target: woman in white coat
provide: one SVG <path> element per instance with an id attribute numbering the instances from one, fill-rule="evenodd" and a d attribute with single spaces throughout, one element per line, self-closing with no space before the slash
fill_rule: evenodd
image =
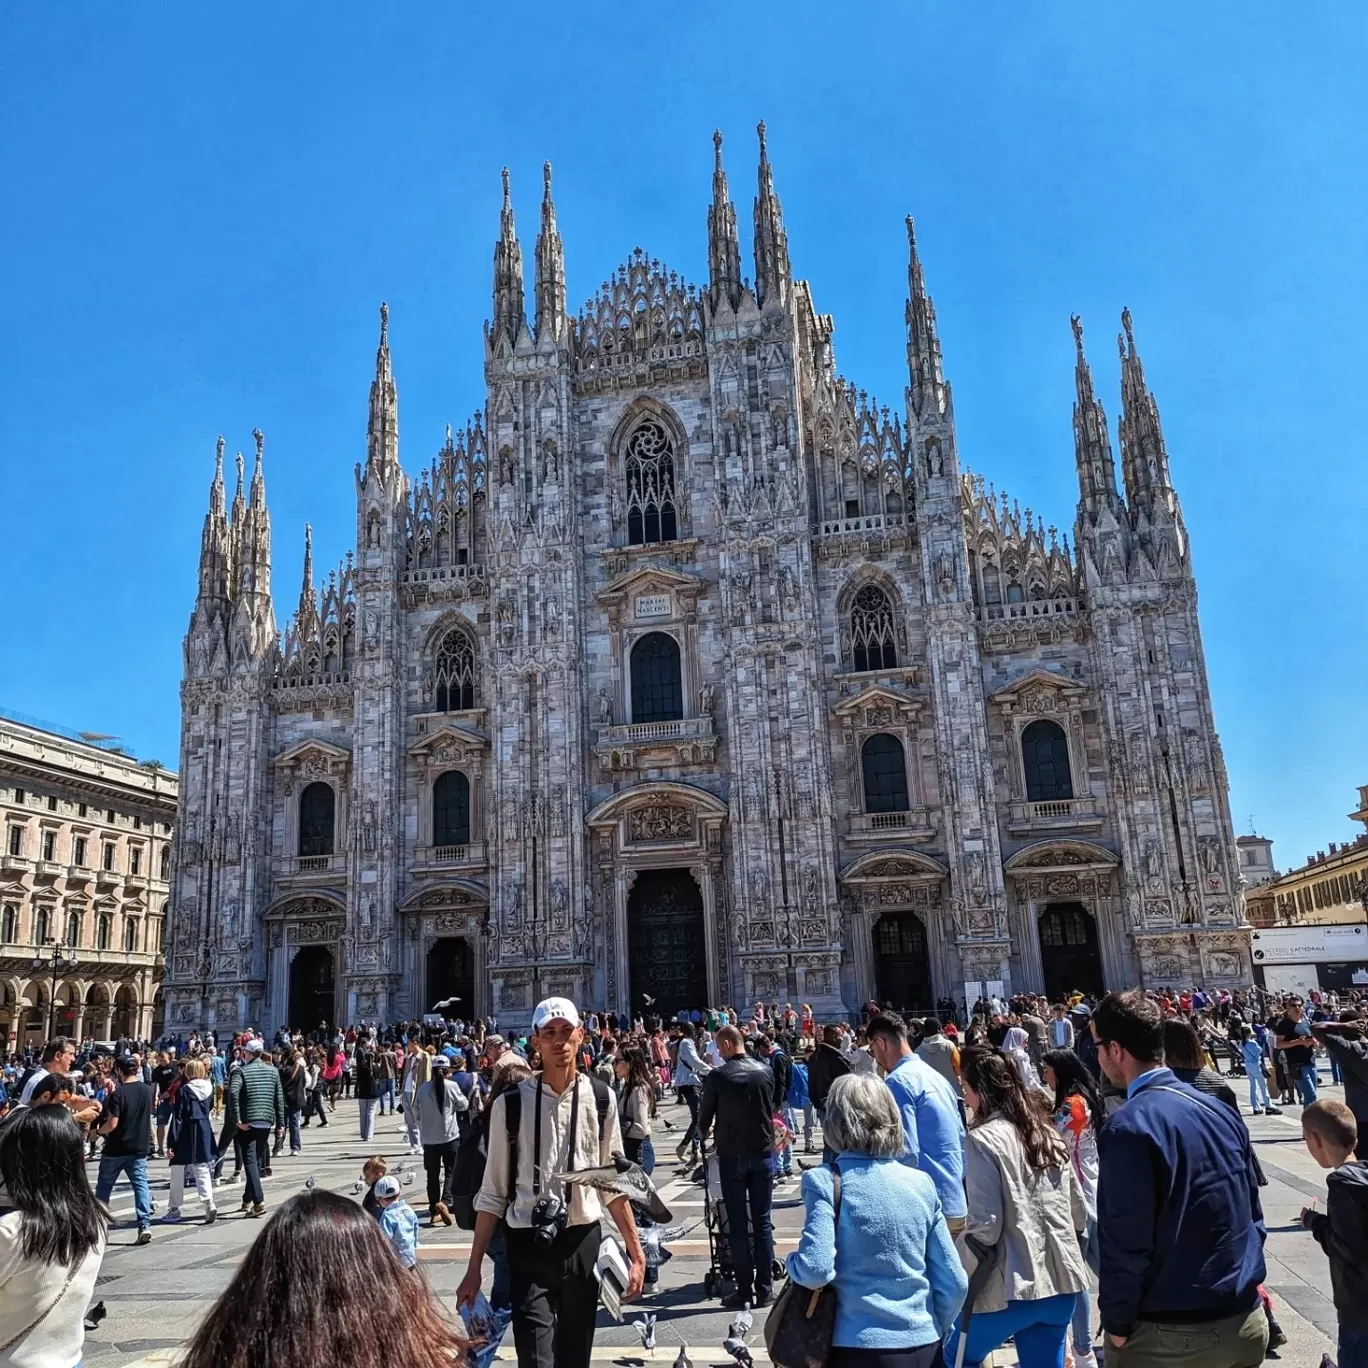
<path id="1" fill-rule="evenodd" d="M 85 1314 L 103 1258 L 108 1212 L 95 1198 L 85 1172 L 84 1143 L 80 1127 L 65 1105 L 48 1104 L 15 1109 L 0 1125 L 0 1319 L 0 1360 L 9 1368 L 77 1368 L 82 1359 Z"/>

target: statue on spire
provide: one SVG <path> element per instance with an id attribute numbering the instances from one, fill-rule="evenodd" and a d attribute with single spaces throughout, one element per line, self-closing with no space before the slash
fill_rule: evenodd
<path id="1" fill-rule="evenodd" d="M 731 202 L 721 154 L 722 134 L 717 129 L 714 133 L 715 165 L 713 180 L 713 196 L 708 213 L 709 260 L 712 304 L 715 311 L 725 298 L 734 308 L 739 306 L 741 295 L 740 253 L 735 211 Z"/>
<path id="2" fill-rule="evenodd" d="M 548 160 L 544 165 L 544 194 L 542 203 L 540 227 L 535 250 L 535 328 L 538 341 L 544 337 L 559 338 L 564 330 L 566 318 L 566 292 L 563 242 L 558 230 L 552 193 L 552 166 Z"/>

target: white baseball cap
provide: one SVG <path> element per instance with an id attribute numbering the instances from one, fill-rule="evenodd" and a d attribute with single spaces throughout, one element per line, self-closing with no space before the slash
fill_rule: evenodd
<path id="1" fill-rule="evenodd" d="M 579 1013 L 573 1003 L 562 997 L 550 997 L 538 1004 L 534 1012 L 532 1022 L 532 1031 L 538 1031 L 550 1022 L 557 1019 L 567 1021 L 573 1030 L 581 1025 Z"/>

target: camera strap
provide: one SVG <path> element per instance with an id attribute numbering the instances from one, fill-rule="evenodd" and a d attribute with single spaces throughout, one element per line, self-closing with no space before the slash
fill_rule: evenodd
<path id="1" fill-rule="evenodd" d="M 534 1200 L 539 1196 L 541 1185 L 541 1168 L 542 1158 L 541 1147 L 543 1080 L 542 1075 L 538 1073 L 535 1100 L 534 1135 L 534 1163 L 532 1189 Z M 569 1126 L 570 1140 L 567 1172 L 575 1169 L 575 1153 L 577 1146 L 578 1107 L 579 1101 L 580 1079 L 577 1073 L 572 1083 L 573 1091 Z"/>

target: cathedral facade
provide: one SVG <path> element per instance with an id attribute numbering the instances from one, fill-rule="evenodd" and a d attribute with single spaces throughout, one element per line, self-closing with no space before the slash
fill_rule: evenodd
<path id="1" fill-rule="evenodd" d="M 1123 313 L 1119 484 L 1109 431 L 1085 358 L 1078 319 L 1074 433 L 1079 492 L 1072 544 L 962 467 L 933 308 L 908 220 L 907 389 L 899 412 L 878 404 L 836 371 L 832 322 L 794 273 L 761 125 L 752 282 L 746 280 L 719 137 L 707 225 L 708 285 L 695 287 L 637 249 L 576 316 L 567 311 L 564 257 L 547 166 L 529 301 L 506 171 L 481 410 L 411 474 L 400 465 L 398 401 L 383 305 L 364 461 L 356 466 L 356 552 L 316 584 L 309 541 L 298 604 L 282 635 L 275 619 L 261 433 L 249 482 L 239 455 L 236 498 L 227 504 L 220 440 L 185 656 L 178 843 L 166 999 L 172 1028 L 395 1019 L 435 1008 L 520 1025 L 543 994 L 621 1010 L 792 1000 L 833 1018 L 872 998 L 916 1009 L 998 982 L 1008 991 L 1251 981 L 1223 757 L 1214 730 L 1188 540 L 1155 404 Z"/>

